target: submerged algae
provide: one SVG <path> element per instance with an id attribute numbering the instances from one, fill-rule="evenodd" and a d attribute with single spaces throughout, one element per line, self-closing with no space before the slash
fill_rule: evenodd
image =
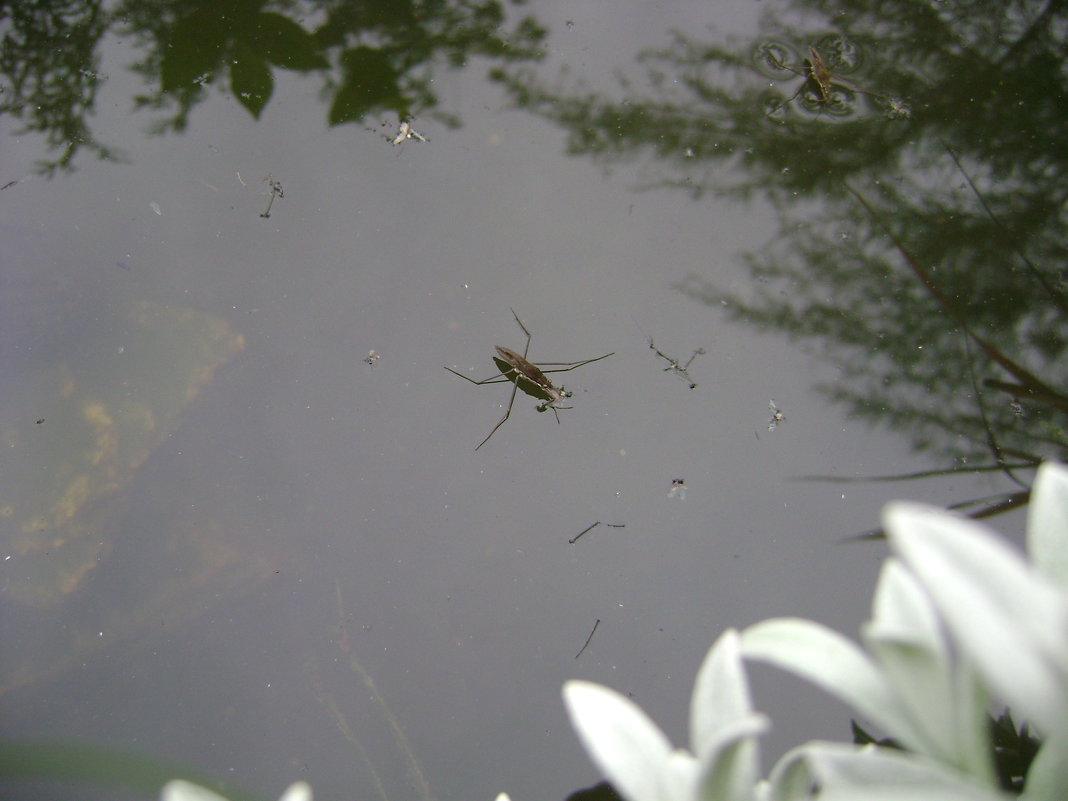
<path id="1" fill-rule="evenodd" d="M 180 415 L 220 367 L 244 348 L 244 339 L 221 318 L 191 309 L 141 300 L 126 303 L 107 320 L 107 330 L 93 335 L 91 343 L 78 343 L 79 358 L 34 371 L 9 389 L 0 414 L 0 440 L 5 452 L 4 478 L 0 491 L 0 546 L 3 550 L 2 584 L 6 597 L 35 606 L 53 605 L 81 587 L 113 545 L 106 525 L 123 510 L 123 491 L 146 458 L 176 430 Z"/>

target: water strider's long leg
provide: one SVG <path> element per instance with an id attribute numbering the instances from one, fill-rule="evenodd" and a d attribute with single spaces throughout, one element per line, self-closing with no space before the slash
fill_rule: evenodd
<path id="1" fill-rule="evenodd" d="M 502 372 L 483 380 L 475 380 L 468 377 L 451 368 L 445 366 L 445 369 L 471 383 L 478 385 L 502 383 L 512 381 L 512 379 L 507 377 L 508 373 Z M 511 370 L 507 372 L 513 372 Z"/>
<path id="2" fill-rule="evenodd" d="M 615 354 L 612 352 L 596 358 L 575 362 L 546 362 L 532 363 L 538 366 L 560 366 L 564 369 L 548 370 L 543 370 L 542 373 L 549 373 L 564 372 L 575 369 L 586 364 L 601 360 Z M 514 317 L 521 328 L 527 336 L 527 341 L 523 355 L 525 360 L 527 357 L 531 338 L 531 334 L 522 322 L 514 310 L 510 307 Z"/>
<path id="3" fill-rule="evenodd" d="M 510 415 L 518 387 L 519 378 L 518 373 L 516 379 L 512 382 L 513 386 L 508 404 L 504 414 L 487 436 L 475 449 L 476 451 L 481 448 L 506 421 Z"/>
<path id="4" fill-rule="evenodd" d="M 602 360 L 612 355 L 616 355 L 614 351 L 601 356 L 577 362 L 545 362 L 533 363 L 538 366 L 555 365 L 570 365 L 559 369 L 543 370 L 544 373 L 554 373 L 571 371 L 587 364 Z"/>
<path id="5" fill-rule="evenodd" d="M 514 317 L 519 325 L 526 335 L 527 339 L 523 354 L 523 358 L 526 359 L 528 354 L 530 343 L 532 336 L 528 329 L 527 329 L 513 309 L 510 306 L 510 311 L 512 311 Z"/>

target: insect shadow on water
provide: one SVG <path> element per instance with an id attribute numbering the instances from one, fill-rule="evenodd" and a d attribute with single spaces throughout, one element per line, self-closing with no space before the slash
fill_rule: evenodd
<path id="1" fill-rule="evenodd" d="M 693 352 L 685 364 L 681 364 L 677 359 L 669 356 L 660 350 L 655 346 L 653 338 L 649 336 L 639 324 L 638 327 L 649 342 L 649 348 L 653 350 L 658 357 L 664 359 L 670 365 L 662 370 L 666 372 L 671 372 L 676 375 L 688 385 L 691 390 L 699 386 L 693 380 L 687 370 L 698 355 L 704 355 L 708 352 L 703 348 L 698 348 Z"/>
<path id="2" fill-rule="evenodd" d="M 509 309 L 527 338 L 523 354 L 501 346 L 494 346 L 498 356 L 492 357 L 500 370 L 498 374 L 485 379 L 476 381 L 446 366 L 445 369 L 471 383 L 479 385 L 509 382 L 514 385 L 505 413 L 475 450 L 480 449 L 509 418 L 517 390 L 521 389 L 527 394 L 542 402 L 535 408 L 539 413 L 551 408 L 559 424 L 557 409 L 569 409 L 573 407 L 558 405 L 564 400 L 571 398 L 573 394 L 562 386 L 556 387 L 545 374 L 570 371 L 585 365 L 608 358 L 613 352 L 597 357 L 575 362 L 532 362 L 527 359 L 532 336 L 513 309 Z M 540 369 L 544 367 L 555 367 L 559 369 Z"/>

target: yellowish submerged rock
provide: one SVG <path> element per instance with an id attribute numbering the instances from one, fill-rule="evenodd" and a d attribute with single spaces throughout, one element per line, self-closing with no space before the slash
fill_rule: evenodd
<path id="1" fill-rule="evenodd" d="M 124 305 L 109 323 L 108 344 L 77 350 L 92 357 L 43 369 L 5 389 L 7 396 L 0 421 L 0 445 L 3 449 L 3 477 L 0 483 L 0 583 L 7 598 L 38 606 L 55 604 L 79 588 L 112 547 L 107 525 L 122 508 L 122 491 L 155 448 L 173 434 L 182 413 L 219 368 L 244 348 L 244 339 L 221 318 L 184 307 L 135 300 Z"/>

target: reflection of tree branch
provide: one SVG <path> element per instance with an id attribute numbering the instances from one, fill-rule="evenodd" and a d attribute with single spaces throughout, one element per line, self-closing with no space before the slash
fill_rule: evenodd
<path id="1" fill-rule="evenodd" d="M 994 379 L 986 379 L 983 383 L 987 386 L 1005 391 L 1014 397 L 1023 397 L 1055 407 L 1068 412 L 1068 398 L 1062 394 L 1054 391 L 1045 391 L 1036 387 L 1010 383 Z"/>
<path id="2" fill-rule="evenodd" d="M 984 397 L 977 380 L 968 337 L 965 335 L 963 339 L 966 353 L 965 364 L 967 368 L 977 411 L 981 421 L 987 444 L 994 459 L 1008 478 L 1021 487 L 1028 488 L 1027 484 L 1016 477 L 1006 461 L 1006 452 L 1001 446 L 994 432 L 985 408 Z"/>
<path id="3" fill-rule="evenodd" d="M 1066 5 L 1066 0 L 1049 0 L 1044 8 L 1034 19 L 1027 28 L 1005 52 L 998 61 L 998 66 L 1011 64 L 1017 58 L 1018 54 L 1026 52 L 1027 47 L 1044 35 L 1051 24 L 1055 24 L 1057 14 L 1063 11 Z"/>
<path id="4" fill-rule="evenodd" d="M 675 284 L 682 292 L 752 326 L 808 341 L 839 373 L 817 388 L 856 416 L 910 434 L 916 451 L 940 451 L 965 473 L 977 462 L 1010 473 L 1043 458 L 1063 458 L 1068 448 L 1068 426 L 1064 425 L 1068 306 L 1061 277 L 1038 267 L 1068 261 L 1062 227 L 1067 167 L 1064 149 L 1033 132 L 1060 130 L 1068 113 L 1068 74 L 1063 70 L 1067 0 L 1012 0 L 1004 4 L 919 4 L 909 0 L 791 0 L 790 16 L 826 20 L 800 29 L 768 14 L 754 42 L 710 42 L 676 32 L 667 46 L 636 56 L 646 75 L 619 79 L 620 100 L 565 77 L 553 86 L 528 67 L 494 73 L 518 106 L 554 122 L 567 134 L 567 150 L 605 163 L 641 162 L 645 186 L 681 189 L 697 199 L 707 192 L 734 199 L 767 198 L 782 214 L 778 234 L 764 250 L 742 256 L 753 280 L 746 291 L 724 291 L 711 279 L 691 274 Z M 828 111 L 837 83 L 864 89 L 857 104 Z M 978 392 L 983 385 L 1014 393 L 998 405 Z M 815 67 L 804 68 L 803 53 L 815 64 L 814 49 L 826 65 L 814 87 Z M 976 513 L 983 517 L 1024 498 L 1016 494 Z M 981 204 L 959 190 L 958 169 Z M 879 185 L 880 193 L 863 197 L 852 186 Z M 829 54 L 850 56 L 833 64 Z"/>
<path id="5" fill-rule="evenodd" d="M 944 145 L 946 150 L 963 176 L 989 218 L 1003 233 L 1031 274 L 1063 313 L 1068 314 L 1068 304 L 1063 293 L 1058 290 L 1026 255 L 1016 238 L 995 213 L 976 186 L 972 179 L 964 169 L 956 153 L 948 145 Z"/>
<path id="6" fill-rule="evenodd" d="M 13 2 L 0 5 L 0 21 L 10 21 L 0 49 L 0 73 L 7 77 L 8 84 L 0 98 L 0 115 L 10 115 L 26 122 L 16 133 L 43 133 L 48 150 L 62 152 L 58 158 L 37 161 L 37 170 L 50 177 L 57 171 L 72 171 L 74 158 L 82 147 L 103 159 L 114 160 L 120 158 L 117 153 L 94 139 L 86 122 L 95 105 L 96 93 L 101 83 L 97 47 L 113 19 L 102 10 L 100 0 L 66 0 L 62 2 Z"/>
<path id="7" fill-rule="evenodd" d="M 845 484 L 858 483 L 900 482 L 939 477 L 962 475 L 970 475 L 987 472 L 999 472 L 1004 468 L 999 464 L 976 466 L 972 465 L 930 470 L 918 471 L 900 474 L 858 476 L 810 475 L 800 476 L 793 480 L 802 481 L 837 483 Z M 1038 460 L 1009 465 L 1011 469 L 1036 469 L 1041 462 Z"/>
<path id="8" fill-rule="evenodd" d="M 964 315 L 938 285 L 928 271 L 924 269 L 910 253 L 884 219 L 859 192 L 846 184 L 847 189 L 879 224 L 892 241 L 921 282 L 942 308 L 983 351 L 993 361 L 1000 365 L 1032 391 L 1055 396 L 1055 392 L 1031 372 L 1010 358 L 975 332 Z"/>
<path id="9" fill-rule="evenodd" d="M 996 496 L 992 498 L 973 499 L 948 506 L 948 510 L 959 510 L 979 504 L 988 504 L 981 509 L 968 513 L 967 517 L 974 520 L 980 520 L 999 515 L 1020 507 L 1026 506 L 1029 502 L 1031 494 L 1030 489 Z M 842 542 L 880 540 L 886 539 L 886 533 L 882 528 L 878 528 L 844 538 Z"/>
<path id="10" fill-rule="evenodd" d="M 276 70 L 320 72 L 330 104 L 328 120 L 331 125 L 359 121 L 373 113 L 390 113 L 405 121 L 415 114 L 429 114 L 447 125 L 459 125 L 457 118 L 439 109 L 433 81 L 440 68 L 463 69 L 476 55 L 500 64 L 541 58 L 546 30 L 532 17 L 522 17 L 509 27 L 501 0 L 321 0 L 124 0 L 107 13 L 99 0 L 51 0 L 47 2 L 0 2 L 0 22 L 10 22 L 0 49 L 0 74 L 7 79 L 9 91 L 0 94 L 0 113 L 27 120 L 22 130 L 42 133 L 50 150 L 63 149 L 61 157 L 37 165 L 46 174 L 72 169 L 75 157 L 83 147 L 108 160 L 118 155 L 94 140 L 87 121 L 100 83 L 98 46 L 108 31 L 132 39 L 140 49 L 140 60 L 131 66 L 153 89 L 134 99 L 136 107 L 167 111 L 169 115 L 151 127 L 152 132 L 184 131 L 192 108 L 206 98 L 212 84 L 228 92 L 257 119 L 274 93 Z M 320 27 L 308 31 L 296 19 L 317 19 Z"/>

